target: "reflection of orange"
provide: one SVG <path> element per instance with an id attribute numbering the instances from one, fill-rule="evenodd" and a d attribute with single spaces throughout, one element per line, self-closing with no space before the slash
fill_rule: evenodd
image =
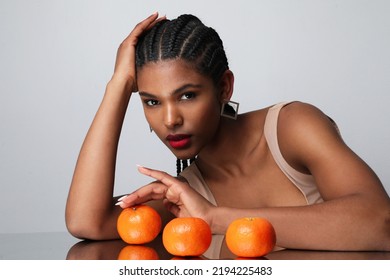
<path id="1" fill-rule="evenodd" d="M 170 259 L 173 260 L 203 260 L 206 259 L 201 257 L 201 256 L 174 256 Z"/>
<path id="2" fill-rule="evenodd" d="M 117 220 L 117 229 L 120 236 L 122 240 L 130 244 L 142 244 L 147 243 L 155 239 L 161 230 L 162 223 L 160 215 L 152 207 L 145 205 L 139 205 L 128 208 L 123 209 Z"/>
<path id="3" fill-rule="evenodd" d="M 229 226 L 226 232 L 226 242 L 227 246 L 232 253 L 241 257 L 258 257 L 263 256 L 272 251 L 276 243 L 276 236 L 275 231 L 271 223 L 265 219 L 256 217 L 254 218 L 240 218 L 232 222 Z"/>
<path id="4" fill-rule="evenodd" d="M 157 253 L 153 248 L 141 245 L 127 245 L 121 250 L 117 258 L 119 260 L 158 260 L 159 258 L 158 254 Z"/>
<path id="5" fill-rule="evenodd" d="M 207 250 L 211 243 L 212 236 L 210 227 L 203 219 L 192 217 L 187 217 L 183 218 L 176 218 L 172 220 L 165 226 L 162 237 L 164 248 L 171 254 L 177 256 L 198 256 L 203 254 Z"/>
<path id="6" fill-rule="evenodd" d="M 239 256 L 234 259 L 236 260 L 267 260 L 269 259 L 263 256 L 257 257 L 239 257 Z"/>

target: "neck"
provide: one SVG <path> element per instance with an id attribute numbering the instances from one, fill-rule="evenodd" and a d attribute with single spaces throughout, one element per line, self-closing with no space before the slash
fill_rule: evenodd
<path id="1" fill-rule="evenodd" d="M 230 172 L 240 166 L 241 160 L 245 155 L 245 129 L 242 121 L 239 116 L 236 120 L 227 119 L 225 118 L 221 119 L 221 124 L 213 140 L 205 147 L 201 151 L 198 156 L 197 163 L 202 170 L 212 170 L 216 168 Z"/>

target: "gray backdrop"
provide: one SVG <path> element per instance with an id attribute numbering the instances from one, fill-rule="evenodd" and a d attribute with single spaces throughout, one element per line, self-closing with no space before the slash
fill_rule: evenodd
<path id="1" fill-rule="evenodd" d="M 111 77 L 117 48 L 136 23 L 156 10 L 172 18 L 184 13 L 193 13 L 218 31 L 224 41 L 230 64 L 236 78 L 234 100 L 240 102 L 241 113 L 287 100 L 299 100 L 315 104 L 338 122 L 345 141 L 377 172 L 389 193 L 390 189 L 389 155 L 388 146 L 390 139 L 388 106 L 390 102 L 390 1 L 366 0 L 325 1 L 321 0 L 217 1 L 204 0 L 190 1 L 168 1 L 124 0 L 118 1 L 0 0 L 0 188 L 0 233 L 65 231 L 64 210 L 68 189 L 79 150 L 88 128 L 104 93 L 106 83 Z M 136 163 L 175 173 L 175 159 L 148 129 L 138 96 L 134 95 L 130 104 L 120 143 L 117 169 L 116 194 L 127 192 L 150 181 L 136 172 Z"/>

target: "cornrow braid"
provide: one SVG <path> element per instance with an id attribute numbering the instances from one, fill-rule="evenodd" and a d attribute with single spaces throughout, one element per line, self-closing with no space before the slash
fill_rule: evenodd
<path id="1" fill-rule="evenodd" d="M 168 48 L 168 52 L 165 53 L 165 57 L 163 54 L 162 59 L 166 58 L 168 59 L 177 57 L 180 57 L 180 53 L 184 42 L 195 27 L 195 22 L 191 20 L 191 16 L 187 15 L 183 15 L 185 16 L 180 17 L 175 21 L 170 21 L 170 32 L 166 32 L 167 44 Z M 163 40 L 161 47 L 164 47 Z"/>
<path id="2" fill-rule="evenodd" d="M 165 29 L 161 28 L 156 28 L 151 30 L 150 38 L 149 43 L 149 47 L 148 52 L 145 53 L 146 56 L 149 53 L 157 53 L 157 55 L 159 58 L 161 54 L 160 49 L 161 43 L 160 41 L 163 36 Z M 163 25 L 166 20 L 163 21 L 158 23 L 158 25 Z M 154 34 L 153 32 L 154 30 Z"/>
<path id="3" fill-rule="evenodd" d="M 180 159 L 177 159 L 176 162 L 176 172 L 178 177 L 181 172 L 182 170 L 182 164 Z"/>
<path id="4" fill-rule="evenodd" d="M 147 63 L 173 59 L 182 59 L 193 64 L 198 72 L 212 78 L 215 84 L 218 84 L 221 77 L 224 72 L 229 69 L 227 58 L 224 49 L 222 41 L 217 33 L 213 28 L 205 26 L 198 18 L 192 15 L 187 14 L 179 16 L 176 20 L 163 20 L 159 22 L 148 31 L 140 38 L 136 48 L 136 65 L 138 69 Z"/>

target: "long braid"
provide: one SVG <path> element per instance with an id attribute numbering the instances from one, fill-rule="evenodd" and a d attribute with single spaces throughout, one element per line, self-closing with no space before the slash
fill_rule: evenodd
<path id="1" fill-rule="evenodd" d="M 179 175 L 182 171 L 181 161 L 182 160 L 178 159 L 176 161 L 176 168 L 177 176 L 179 176 Z"/>
<path id="2" fill-rule="evenodd" d="M 177 176 L 179 176 L 181 172 L 187 168 L 188 166 L 194 162 L 196 158 L 192 158 L 190 159 L 183 159 L 185 160 L 178 159 L 176 160 L 176 164 Z"/>
<path id="3" fill-rule="evenodd" d="M 188 160 L 186 159 L 187 160 L 182 160 L 182 170 L 183 170 L 188 167 Z"/>

